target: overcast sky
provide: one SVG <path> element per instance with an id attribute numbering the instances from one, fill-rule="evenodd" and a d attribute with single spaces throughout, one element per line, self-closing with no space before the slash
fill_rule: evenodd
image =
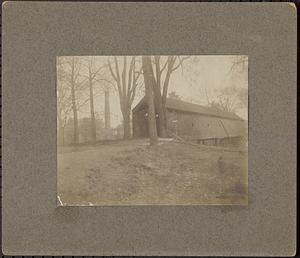
<path id="1" fill-rule="evenodd" d="M 207 56 L 192 56 L 184 62 L 182 68 L 177 69 L 171 76 L 168 92 L 176 92 L 183 100 L 194 103 L 203 105 L 207 105 L 209 100 L 210 101 L 216 100 L 220 89 L 230 86 L 240 87 L 248 89 L 248 65 L 242 69 L 239 68 L 232 70 L 233 61 L 236 56 L 221 56 L 223 55 Z M 118 94 L 115 90 L 110 90 L 111 124 L 113 128 L 122 122 L 122 117 L 120 109 Z M 99 94 L 95 99 L 95 112 L 102 116 L 104 111 L 104 94 L 99 93 Z M 79 111 L 79 118 L 90 116 L 89 106 L 88 104 Z M 106 63 L 108 57 L 98 56 L 95 58 L 97 66 Z M 247 109 L 241 109 L 236 112 L 243 118 L 247 120 Z M 136 105 L 143 96 L 143 91 L 138 92 L 132 108 Z M 96 90 L 101 88 L 101 86 L 98 82 L 95 86 Z M 108 71 L 104 72 L 108 79 L 110 75 Z M 81 73 L 87 72 L 83 66 Z"/>

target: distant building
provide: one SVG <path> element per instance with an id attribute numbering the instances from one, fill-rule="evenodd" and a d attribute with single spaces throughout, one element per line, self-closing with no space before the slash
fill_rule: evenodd
<path id="1" fill-rule="evenodd" d="M 219 110 L 209 107 L 198 105 L 175 99 L 168 98 L 166 102 L 166 113 L 168 129 L 168 134 L 172 136 L 176 135 L 182 138 L 195 141 L 199 143 L 211 145 L 239 145 L 247 139 L 247 122 L 235 114 Z M 147 104 L 144 97 L 134 108 L 132 111 L 133 137 L 140 138 L 148 137 Z"/>

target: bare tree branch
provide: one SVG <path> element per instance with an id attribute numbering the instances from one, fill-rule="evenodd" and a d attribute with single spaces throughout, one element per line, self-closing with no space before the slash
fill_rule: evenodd
<path id="1" fill-rule="evenodd" d="M 108 58 L 108 65 L 110 72 L 112 76 L 115 80 L 117 83 L 118 79 L 116 75 L 113 71 L 112 66 L 111 68 L 111 64 Z"/>
<path id="2" fill-rule="evenodd" d="M 176 70 L 181 66 L 182 66 L 182 63 L 186 60 L 190 58 L 188 55 L 187 57 L 183 57 L 183 58 L 178 57 L 179 62 L 178 63 L 173 69 L 172 67 L 172 72 Z"/>

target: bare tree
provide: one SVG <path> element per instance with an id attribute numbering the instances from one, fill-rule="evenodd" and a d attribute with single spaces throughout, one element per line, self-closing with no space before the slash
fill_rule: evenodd
<path id="1" fill-rule="evenodd" d="M 231 73 L 235 72 L 239 72 L 240 73 L 246 71 L 244 70 L 248 68 L 248 56 L 243 55 L 241 56 L 233 56 L 232 59 L 232 65 L 229 72 Z"/>
<path id="2" fill-rule="evenodd" d="M 78 112 L 88 101 L 88 99 L 83 99 L 82 94 L 85 88 L 86 84 L 86 80 L 83 80 L 80 74 L 81 66 L 80 58 L 72 56 L 73 57 L 60 57 L 61 67 L 64 71 L 65 75 L 65 81 L 64 85 L 66 91 L 69 91 L 69 97 L 64 99 L 70 101 L 73 123 L 73 141 L 76 145 L 79 141 L 79 137 L 78 116 Z"/>
<path id="3" fill-rule="evenodd" d="M 234 86 L 229 86 L 221 89 L 217 91 L 217 100 L 211 101 L 209 104 L 209 106 L 213 107 L 220 110 L 236 113 L 239 109 L 242 109 L 247 108 L 248 102 L 248 92 L 246 88 L 238 87 Z"/>
<path id="4" fill-rule="evenodd" d="M 86 62 L 86 66 L 88 71 L 88 75 L 86 76 L 88 80 L 89 98 L 90 108 L 91 136 L 93 142 L 97 141 L 96 132 L 97 131 L 96 126 L 95 112 L 94 103 L 94 99 L 95 95 L 94 90 L 94 84 L 99 80 L 97 77 L 100 73 L 104 66 L 96 66 L 95 57 L 91 56 L 92 57 L 87 57 Z"/>
<path id="5" fill-rule="evenodd" d="M 72 57 L 71 60 L 71 76 L 70 80 L 71 92 L 72 108 L 73 112 L 74 132 L 74 142 L 75 144 L 79 142 L 78 120 L 78 114 L 76 99 L 76 84 L 79 74 L 79 68 L 76 69 L 75 57 Z"/>
<path id="6" fill-rule="evenodd" d="M 229 71 L 229 75 L 231 76 L 231 80 L 238 81 L 238 86 L 235 85 L 236 83 L 221 89 L 218 92 L 217 101 L 212 102 L 211 105 L 225 111 L 232 112 L 237 112 L 238 109 L 243 109 L 247 108 L 248 104 L 248 89 L 242 86 L 248 81 L 248 73 L 246 72 L 248 68 L 248 56 L 232 56 L 232 63 L 231 67 Z"/>
<path id="7" fill-rule="evenodd" d="M 136 58 L 135 56 L 127 58 L 126 56 L 120 57 L 119 58 L 115 56 L 113 59 L 113 65 L 111 64 L 111 60 L 108 59 L 108 65 L 111 75 L 116 83 L 119 96 L 120 105 L 123 118 L 124 132 L 124 138 L 130 138 L 131 134 L 130 120 L 131 110 L 132 104 L 135 97 L 137 87 L 139 83 L 138 81 L 141 71 L 137 71 Z M 122 65 L 120 65 L 118 59 L 122 59 Z"/>
<path id="8" fill-rule="evenodd" d="M 166 101 L 168 92 L 169 84 L 170 79 L 173 72 L 177 70 L 180 66 L 181 67 L 184 61 L 190 57 L 172 56 L 168 56 L 164 62 L 162 56 L 154 56 L 154 60 L 153 62 L 155 69 L 155 74 L 153 71 L 153 75 L 155 79 L 155 83 L 153 87 L 154 91 L 155 101 L 155 108 L 158 115 L 158 133 L 160 137 L 167 137 L 167 129 L 166 108 Z"/>
<path id="9" fill-rule="evenodd" d="M 229 87 L 223 88 L 218 91 L 217 101 L 212 101 L 210 104 L 211 106 L 220 110 L 226 111 L 229 112 L 236 112 L 237 108 L 237 103 L 236 92 L 236 88 L 233 86 Z"/>
<path id="10" fill-rule="evenodd" d="M 155 113 L 153 89 L 155 84 L 155 79 L 153 75 L 153 70 L 151 62 L 151 58 L 148 56 L 143 56 L 142 59 L 142 64 L 144 77 L 145 87 L 145 91 L 148 109 L 148 128 L 149 132 L 150 144 L 151 146 L 157 145 L 157 131 Z"/>
<path id="11" fill-rule="evenodd" d="M 71 110 L 70 92 L 68 88 L 65 84 L 66 84 L 66 74 L 63 68 L 62 62 L 58 59 L 57 62 L 57 107 L 58 135 L 58 141 L 60 145 L 64 145 L 65 143 L 64 139 L 65 133 L 65 129 L 67 122 L 67 120 L 70 114 Z"/>

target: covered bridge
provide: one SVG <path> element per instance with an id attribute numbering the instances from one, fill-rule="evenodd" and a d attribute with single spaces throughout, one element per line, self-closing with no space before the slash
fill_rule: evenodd
<path id="1" fill-rule="evenodd" d="M 233 113 L 223 111 L 213 108 L 199 105 L 175 99 L 168 98 L 166 102 L 166 112 L 168 131 L 171 137 L 174 134 L 188 140 L 196 141 L 199 143 L 211 145 L 239 145 L 245 143 L 247 138 L 247 122 Z M 140 138 L 148 137 L 147 103 L 144 97 L 135 107 L 132 111 L 133 137 Z"/>

